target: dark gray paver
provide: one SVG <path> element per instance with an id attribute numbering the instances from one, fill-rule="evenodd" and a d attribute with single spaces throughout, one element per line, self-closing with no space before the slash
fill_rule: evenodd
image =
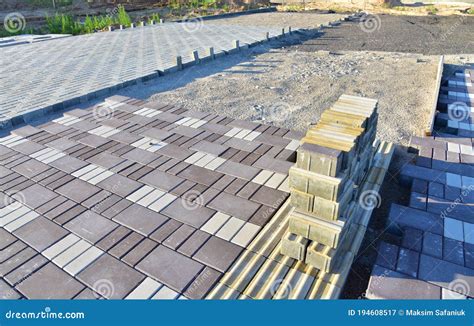
<path id="1" fill-rule="evenodd" d="M 203 206 L 195 205 L 191 205 L 184 199 L 178 198 L 163 210 L 160 212 L 163 214 L 170 217 L 175 219 L 181 222 L 192 226 L 196 228 L 200 228 L 208 220 L 214 215 L 216 211 Z"/>
<path id="2" fill-rule="evenodd" d="M 84 286 L 79 282 L 56 266 L 52 263 L 49 263 L 22 282 L 16 287 L 23 295 L 29 299 L 71 299 L 84 289 Z"/>
<path id="3" fill-rule="evenodd" d="M 21 227 L 13 232 L 13 234 L 33 248 L 38 251 L 42 251 L 62 238 L 67 235 L 68 232 L 63 228 L 43 217 L 37 217 L 37 218 Z"/>
<path id="4" fill-rule="evenodd" d="M 366 296 L 371 299 L 441 299 L 441 287 L 408 276 L 380 266 L 375 265 L 370 278 Z"/>
<path id="5" fill-rule="evenodd" d="M 260 206 L 259 204 L 248 201 L 236 196 L 224 193 L 220 193 L 217 197 L 208 204 L 209 207 L 241 219 L 247 221 L 250 219 Z"/>
<path id="6" fill-rule="evenodd" d="M 109 255 L 105 254 L 89 266 L 76 277 L 86 284 L 95 291 L 107 299 L 122 299 L 134 289 L 145 277 L 140 273 L 135 270 L 124 263 L 117 260 Z"/>
<path id="7" fill-rule="evenodd" d="M 64 225 L 65 228 L 85 239 L 92 243 L 96 243 L 104 237 L 118 226 L 118 224 L 94 212 L 90 211 L 86 211 Z"/>
<path id="8" fill-rule="evenodd" d="M 114 217 L 114 220 L 146 236 L 149 235 L 166 222 L 168 218 L 160 214 L 136 204 L 133 204 Z"/>
<path id="9" fill-rule="evenodd" d="M 99 192 L 101 188 L 99 188 L 79 179 L 76 179 L 55 190 L 62 195 L 68 198 L 73 200 L 78 203 L 80 203 Z"/>
<path id="10" fill-rule="evenodd" d="M 243 249 L 241 247 L 234 244 L 226 241 L 214 236 L 212 236 L 198 251 L 193 257 L 197 260 L 203 263 L 216 269 L 221 272 L 225 272 L 236 259 Z"/>
<path id="11" fill-rule="evenodd" d="M 137 268 L 150 276 L 155 278 L 176 291 L 181 292 L 185 289 L 203 268 L 203 265 L 191 259 L 164 246 L 161 245 L 155 249 L 138 264 Z"/>

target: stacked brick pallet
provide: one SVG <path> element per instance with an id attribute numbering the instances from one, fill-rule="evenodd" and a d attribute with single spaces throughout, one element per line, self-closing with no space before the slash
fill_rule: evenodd
<path id="1" fill-rule="evenodd" d="M 350 247 L 357 234 L 356 222 L 360 207 L 357 203 L 360 192 L 358 187 L 366 177 L 374 155 L 374 143 L 377 124 L 377 101 L 372 99 L 343 95 L 332 107 L 323 113 L 319 123 L 309 129 L 297 153 L 297 164 L 290 169 L 291 204 L 296 208 L 289 217 L 289 228 L 282 241 L 281 253 L 325 272 L 333 272 Z"/>
<path id="2" fill-rule="evenodd" d="M 390 237 L 390 241 L 380 243 L 376 263 L 371 276 L 366 297 L 373 299 L 458 299 L 474 297 L 474 159 L 472 121 L 472 115 L 474 111 L 474 91 L 472 87 L 474 72 L 466 70 L 450 77 L 445 85 L 441 87 L 438 103 L 438 114 L 433 137 L 412 137 L 410 146 L 419 152 L 413 164 L 405 165 L 401 172 L 401 183 L 412 188 L 408 207 L 393 203 L 389 213 L 388 227 L 396 237 Z"/>

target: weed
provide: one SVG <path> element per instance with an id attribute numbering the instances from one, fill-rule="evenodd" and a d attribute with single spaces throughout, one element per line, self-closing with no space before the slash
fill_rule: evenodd
<path id="1" fill-rule="evenodd" d="M 434 5 L 430 5 L 426 7 L 426 11 L 430 14 L 435 15 L 438 11 L 438 10 Z"/>

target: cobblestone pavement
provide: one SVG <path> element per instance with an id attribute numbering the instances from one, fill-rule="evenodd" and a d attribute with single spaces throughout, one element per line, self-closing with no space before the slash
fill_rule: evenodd
<path id="1" fill-rule="evenodd" d="M 197 50 L 200 58 L 208 56 L 209 47 L 213 47 L 216 55 L 235 49 L 234 40 L 240 40 L 240 46 L 266 40 L 268 31 L 270 38 L 281 34 L 281 28 L 219 25 L 218 27 L 198 22 L 168 23 L 105 33 L 99 33 L 30 44 L 0 48 L 0 121 L 3 127 L 8 127 L 11 118 L 33 112 L 39 115 L 77 103 L 102 94 L 104 90 L 108 91 L 112 88 L 125 86 L 129 83 L 144 78 L 157 76 L 158 72 L 176 68 L 177 62 L 176 57 L 181 55 L 184 64 L 194 61 L 193 51 Z"/>
<path id="2" fill-rule="evenodd" d="M 114 96 L 101 105 L 83 110 L 77 109 L 68 111 L 61 117 L 37 126 L 27 125 L 0 139 L 0 299 L 28 298 L 87 299 L 105 298 L 112 299 L 201 299 L 208 293 L 289 196 L 288 171 L 293 164 L 301 134 L 285 129 L 180 108 L 175 106 Z"/>

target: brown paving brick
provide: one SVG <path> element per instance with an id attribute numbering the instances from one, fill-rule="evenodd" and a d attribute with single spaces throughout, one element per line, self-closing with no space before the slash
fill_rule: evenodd
<path id="1" fill-rule="evenodd" d="M 158 246 L 158 243 L 147 238 L 146 238 L 135 247 L 122 258 L 123 261 L 132 266 L 134 266 L 137 264 L 147 255 L 155 248 Z"/>
<path id="2" fill-rule="evenodd" d="M 19 192 L 23 191 L 25 189 L 34 185 L 34 182 L 30 180 L 27 180 L 23 178 L 19 178 L 19 179 L 13 181 L 8 183 L 8 184 L 3 185 L 5 193 L 11 196 L 16 193 Z"/>
<path id="3" fill-rule="evenodd" d="M 210 234 L 207 233 L 200 230 L 197 230 L 179 247 L 178 252 L 179 252 L 189 257 L 193 256 L 200 248 L 210 237 Z"/>
<path id="4" fill-rule="evenodd" d="M 247 221 L 253 216 L 260 206 L 260 205 L 236 196 L 231 195 L 226 193 L 221 193 L 212 201 L 208 205 L 209 207 L 219 211 L 241 219 Z"/>
<path id="5" fill-rule="evenodd" d="M 188 164 L 184 162 L 179 162 L 174 166 L 166 171 L 168 173 L 173 175 L 177 175 L 178 174 L 184 170 L 189 167 L 189 164 Z"/>
<path id="6" fill-rule="evenodd" d="M 170 248 L 171 249 L 175 250 L 189 238 L 193 233 L 196 229 L 188 225 L 184 224 L 183 225 L 170 235 L 162 244 Z"/>
<path id="7" fill-rule="evenodd" d="M 220 191 L 214 188 L 209 188 L 202 192 L 199 197 L 194 199 L 193 202 L 203 206 L 205 206 L 216 197 L 220 192 Z M 189 200 L 189 196 L 183 196 L 184 199 Z M 194 197 L 196 197 L 195 194 Z"/>
<path id="8" fill-rule="evenodd" d="M 250 222 L 257 225 L 262 226 L 264 226 L 271 218 L 274 214 L 276 210 L 276 209 L 273 208 L 268 206 L 262 205 L 252 217 L 249 221 Z"/>
<path id="9" fill-rule="evenodd" d="M 11 257 L 6 261 L 1 264 L 0 265 L 0 275 L 5 275 L 9 273 L 22 265 L 32 258 L 37 254 L 33 249 L 29 247 L 19 252 L 14 256 Z"/>
<path id="10" fill-rule="evenodd" d="M 111 169 L 111 171 L 122 174 L 120 175 L 128 176 L 137 171 L 141 169 L 144 165 L 142 165 L 142 164 L 129 161 L 128 162 L 132 164 L 127 164 L 124 168 L 119 170 L 117 169 Z"/>
<path id="11" fill-rule="evenodd" d="M 88 162 L 95 164 L 102 167 L 106 169 L 109 169 L 123 162 L 125 160 L 124 159 L 110 154 L 106 152 L 101 152 L 93 156 L 88 159 Z"/>
<path id="12" fill-rule="evenodd" d="M 147 165 L 152 162 L 157 158 L 157 154 L 144 150 L 138 148 L 134 148 L 129 151 L 127 151 L 124 155 L 118 153 L 116 154 L 122 157 L 141 164 Z"/>
<path id="13" fill-rule="evenodd" d="M 258 168 L 265 169 L 284 174 L 288 174 L 290 167 L 294 165 L 294 163 L 280 160 L 277 160 L 272 158 L 267 155 L 264 155 L 256 161 L 253 165 L 254 166 Z"/>
<path id="14" fill-rule="evenodd" d="M 75 205 L 74 207 L 70 209 L 65 212 L 60 214 L 55 218 L 54 217 L 54 222 L 60 225 L 63 225 L 67 223 L 87 210 L 85 207 L 79 205 Z"/>
<path id="15" fill-rule="evenodd" d="M 68 175 L 65 173 L 56 169 L 51 169 L 49 170 L 54 172 L 49 176 L 39 181 L 38 183 L 48 188 L 49 188 L 48 185 L 57 181 L 63 178 Z"/>
<path id="16" fill-rule="evenodd" d="M 242 162 L 250 153 L 251 152 L 243 151 L 239 150 L 233 157 L 229 159 L 230 161 L 238 163 Z"/>
<path id="17" fill-rule="evenodd" d="M 64 156 L 50 163 L 50 165 L 66 173 L 72 173 L 88 165 L 87 162 L 82 161 L 76 158 L 69 156 Z"/>
<path id="18" fill-rule="evenodd" d="M 3 263 L 15 255 L 23 250 L 27 247 L 23 242 L 19 241 L 13 241 L 12 243 L 0 251 L 0 263 Z"/>
<path id="19" fill-rule="evenodd" d="M 100 203 L 111 195 L 111 193 L 107 191 L 103 190 L 101 190 L 101 191 L 80 204 L 83 206 L 89 209 L 90 209 L 94 206 L 100 204 Z"/>
<path id="20" fill-rule="evenodd" d="M 40 252 L 61 239 L 62 238 L 67 235 L 68 232 L 63 228 L 45 218 L 40 216 L 16 230 L 12 233 L 16 236 L 23 241 L 36 250 Z"/>
<path id="21" fill-rule="evenodd" d="M 236 195 L 245 199 L 249 199 L 257 190 L 260 186 L 261 185 L 252 182 L 248 182 Z"/>
<path id="22" fill-rule="evenodd" d="M 204 298 L 210 291 L 221 277 L 223 274 L 209 267 L 205 267 L 205 268 L 188 287 L 184 294 L 187 298 L 199 300 Z"/>
<path id="23" fill-rule="evenodd" d="M 121 299 L 125 297 L 144 279 L 143 275 L 127 265 L 108 255 L 103 255 L 97 260 L 80 273 L 77 277 L 79 279 L 100 294 L 109 299 Z M 104 284 L 112 284 L 112 291 L 103 291 Z M 105 279 L 108 283 L 103 283 Z"/>
<path id="24" fill-rule="evenodd" d="M 112 194 L 104 200 L 91 207 L 91 210 L 99 214 L 103 214 L 101 213 L 108 209 L 121 200 L 122 199 L 118 196 L 114 194 Z"/>
<path id="25" fill-rule="evenodd" d="M 27 141 L 14 147 L 14 150 L 21 153 L 25 155 L 29 155 L 33 153 L 37 152 L 45 148 L 45 147 L 36 143 L 31 141 Z"/>
<path id="26" fill-rule="evenodd" d="M 0 251 L 4 250 L 5 248 L 9 246 L 16 241 L 17 241 L 17 239 L 7 231 L 3 229 L 0 229 Z M 0 261 L 1 263 L 1 258 Z"/>
<path id="27" fill-rule="evenodd" d="M 185 193 L 187 192 L 197 184 L 193 182 L 188 180 L 186 180 L 178 186 L 171 190 L 170 189 L 170 193 L 175 195 L 177 196 L 181 196 Z"/>
<path id="28" fill-rule="evenodd" d="M 170 235 L 182 225 L 182 223 L 173 219 L 170 219 L 158 229 L 152 234 L 151 233 L 150 238 L 160 243 L 161 243 Z"/>
<path id="29" fill-rule="evenodd" d="M 36 175 L 46 171 L 49 169 L 49 166 L 41 162 L 32 159 L 29 160 L 23 163 L 12 168 L 12 170 L 28 178 L 34 177 Z"/>
<path id="30" fill-rule="evenodd" d="M 20 299 L 21 297 L 21 295 L 12 287 L 4 281 L 5 280 L 0 279 L 0 300 L 13 300 Z"/>
<path id="31" fill-rule="evenodd" d="M 263 155 L 267 153 L 272 147 L 271 145 L 263 144 L 261 144 L 253 153 L 260 155 Z"/>
<path id="32" fill-rule="evenodd" d="M 133 203 L 132 202 L 128 200 L 122 199 L 112 206 L 101 213 L 101 215 L 102 215 L 108 218 L 112 218 L 129 206 Z"/>
<path id="33" fill-rule="evenodd" d="M 74 178 L 73 176 L 69 175 L 65 175 L 65 176 L 45 186 L 49 189 L 54 190 L 55 190 L 65 184 L 73 180 Z"/>
<path id="34" fill-rule="evenodd" d="M 46 171 L 41 173 L 34 176 L 30 178 L 29 179 L 38 183 L 43 180 L 50 177 L 50 176 L 54 175 L 56 171 L 59 171 L 56 169 L 49 169 Z"/>
<path id="35" fill-rule="evenodd" d="M 158 188 L 165 191 L 169 191 L 177 186 L 182 183 L 185 179 L 160 171 L 156 170 L 139 179 L 144 183 Z"/>
<path id="36" fill-rule="evenodd" d="M 158 170 L 165 172 L 176 165 L 181 161 L 176 159 L 170 158 L 172 159 L 167 160 L 165 163 L 161 164 L 158 168 Z"/>
<path id="37" fill-rule="evenodd" d="M 233 195 L 234 195 L 243 188 L 247 181 L 244 180 L 239 178 L 236 178 L 236 179 L 224 189 L 224 191 Z"/>
<path id="38" fill-rule="evenodd" d="M 237 258 L 243 249 L 243 248 L 232 243 L 226 241 L 212 235 L 211 237 L 198 251 L 193 257 L 195 259 L 211 267 L 216 269 L 221 272 L 225 272 L 232 264 Z"/>
<path id="39" fill-rule="evenodd" d="M 52 263 L 49 263 L 33 274 L 18 285 L 17 288 L 23 295 L 29 299 L 70 299 L 72 298 L 84 289 L 84 286 Z"/>
<path id="40" fill-rule="evenodd" d="M 59 206 L 68 200 L 66 198 L 61 196 L 57 196 L 56 198 L 47 202 L 41 206 L 35 209 L 37 213 L 42 214 L 44 214 L 49 211 Z"/>
<path id="41" fill-rule="evenodd" d="M 156 153 L 163 155 L 183 161 L 194 153 L 194 151 L 189 150 L 185 148 L 177 146 L 172 144 L 169 144 L 159 149 Z"/>
<path id="42" fill-rule="evenodd" d="M 229 159 L 231 158 L 239 152 L 237 149 L 233 148 L 229 148 L 229 149 L 219 156 L 224 159 Z"/>
<path id="43" fill-rule="evenodd" d="M 177 175 L 182 178 L 184 178 L 203 185 L 210 186 L 213 184 L 223 176 L 223 174 L 218 172 L 213 171 L 197 166 L 191 165 L 186 169 Z"/>
<path id="44" fill-rule="evenodd" d="M 171 132 L 178 134 L 182 136 L 186 136 L 190 138 L 194 138 L 196 137 L 204 131 L 204 130 L 197 129 L 185 126 L 179 125 L 178 126 L 171 130 Z"/>
<path id="45" fill-rule="evenodd" d="M 104 251 L 107 251 L 121 241 L 126 237 L 132 232 L 131 230 L 123 226 L 119 226 L 97 243 L 96 246 Z"/>
<path id="46" fill-rule="evenodd" d="M 79 179 L 76 179 L 55 190 L 60 194 L 79 203 L 80 203 L 87 199 L 95 194 L 101 190 L 99 188 Z"/>
<path id="47" fill-rule="evenodd" d="M 137 204 L 133 204 L 127 208 L 112 219 L 146 236 L 150 235 L 152 233 L 159 227 L 167 221 L 167 217 L 166 217 L 147 208 L 141 206 Z"/>
<path id="48" fill-rule="evenodd" d="M 153 168 L 157 168 L 172 159 L 166 156 L 160 155 L 162 156 L 157 156 L 156 155 L 157 159 L 149 163 L 148 164 L 149 167 Z"/>
<path id="49" fill-rule="evenodd" d="M 117 223 L 113 222 L 108 219 L 101 216 L 91 211 L 86 211 L 81 214 L 66 224 L 65 223 L 64 227 L 73 232 L 79 236 L 85 239 L 94 244 L 103 238 L 117 227 Z"/>
<path id="50" fill-rule="evenodd" d="M 181 292 L 187 287 L 203 268 L 203 265 L 164 246 L 160 245 L 147 256 L 137 265 L 137 269 L 154 278 L 176 291 Z"/>
<path id="51" fill-rule="evenodd" d="M 33 258 L 25 262 L 17 267 L 8 274 L 3 277 L 7 280 L 11 284 L 15 285 L 24 280 L 47 263 L 49 262 L 46 258 L 39 254 L 35 254 Z"/>
<path id="52" fill-rule="evenodd" d="M 215 214 L 215 211 L 206 207 L 195 205 L 190 206 L 184 199 L 177 199 L 164 209 L 161 213 L 167 216 L 175 219 L 181 222 L 192 226 L 196 228 L 200 228 L 203 224 L 209 220 L 211 216 Z"/>
<path id="53" fill-rule="evenodd" d="M 234 162 L 230 161 L 227 161 L 224 163 L 215 170 L 236 177 L 241 178 L 249 181 L 253 179 L 261 170 L 257 168 L 239 163 Z"/>
<path id="54" fill-rule="evenodd" d="M 108 140 L 99 136 L 91 134 L 86 135 L 88 136 L 82 138 L 78 140 L 78 142 L 90 147 L 95 148 L 96 148 L 105 144 L 110 140 Z"/>
<path id="55" fill-rule="evenodd" d="M 208 153 L 213 155 L 218 156 L 225 152 L 229 147 L 227 146 L 221 145 L 204 140 L 202 140 L 189 148 L 192 150 Z"/>
<path id="56" fill-rule="evenodd" d="M 126 197 L 137 190 L 144 185 L 140 183 L 125 177 L 118 174 L 115 174 L 98 183 L 97 186 L 116 194 L 122 197 Z"/>
<path id="57" fill-rule="evenodd" d="M 43 213 L 43 215 L 49 219 L 53 220 L 73 207 L 77 205 L 76 203 L 71 200 L 66 200 L 65 202 L 52 209 L 47 212 Z M 60 198 L 66 198 L 61 196 L 60 196 Z"/>
<path id="58" fill-rule="evenodd" d="M 268 187 L 262 185 L 251 198 L 252 201 L 272 207 L 277 208 L 281 206 L 288 196 L 288 194 L 282 191 Z"/>
<path id="59" fill-rule="evenodd" d="M 127 176 L 129 178 L 136 181 L 137 180 L 144 176 L 152 171 L 153 171 L 153 169 L 147 166 L 141 166 L 139 169 Z"/>
<path id="60" fill-rule="evenodd" d="M 107 252 L 110 254 L 115 257 L 119 259 L 121 258 L 125 255 L 143 240 L 144 238 L 142 235 L 136 232 L 133 232 L 128 235 L 111 249 Z"/>

